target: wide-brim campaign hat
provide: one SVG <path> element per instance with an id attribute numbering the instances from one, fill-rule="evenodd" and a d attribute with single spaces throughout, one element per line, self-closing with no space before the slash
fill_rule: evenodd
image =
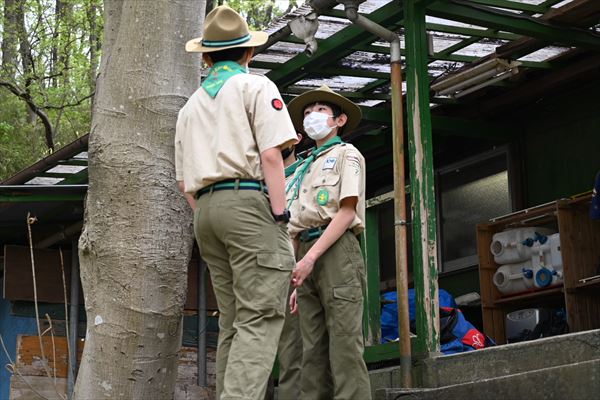
<path id="1" fill-rule="evenodd" d="M 325 102 L 334 104 L 341 108 L 342 112 L 347 115 L 347 122 L 344 127 L 347 131 L 355 129 L 359 124 L 362 117 L 362 112 L 359 106 L 345 97 L 334 92 L 328 86 L 324 85 L 317 89 L 308 91 L 296 97 L 290 101 L 287 107 L 289 113 L 295 128 L 299 132 L 304 132 L 303 122 L 304 118 L 304 109 L 309 105 L 318 102 Z"/>
<path id="2" fill-rule="evenodd" d="M 201 52 L 205 53 L 239 47 L 254 47 L 259 46 L 267 42 L 269 36 L 268 33 L 259 31 L 250 31 L 246 22 L 243 17 L 230 7 L 223 5 L 215 8 L 205 17 L 203 35 L 204 36 L 187 41 L 185 48 L 187 52 Z"/>

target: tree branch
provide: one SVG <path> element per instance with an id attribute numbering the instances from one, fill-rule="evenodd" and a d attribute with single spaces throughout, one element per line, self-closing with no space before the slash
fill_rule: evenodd
<path id="1" fill-rule="evenodd" d="M 65 108 L 72 107 L 79 105 L 85 101 L 86 100 L 94 96 L 95 92 L 91 92 L 90 94 L 84 97 L 73 103 L 69 103 L 58 106 L 46 105 L 41 108 L 46 109 L 48 110 L 50 109 L 55 110 L 61 110 Z"/>
<path id="2" fill-rule="evenodd" d="M 26 103 L 35 114 L 39 117 L 43 124 L 45 129 L 45 134 L 46 144 L 49 149 L 54 150 L 54 133 L 52 125 L 48 117 L 44 111 L 34 102 L 29 93 L 10 82 L 4 80 L 0 80 L 0 86 L 7 88 L 11 92 L 21 99 L 26 102 Z"/>

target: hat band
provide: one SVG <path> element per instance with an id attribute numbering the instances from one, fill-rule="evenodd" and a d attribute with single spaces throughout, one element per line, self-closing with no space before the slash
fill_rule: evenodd
<path id="1" fill-rule="evenodd" d="M 252 35 L 248 34 L 244 36 L 236 39 L 222 41 L 202 40 L 202 45 L 206 47 L 221 47 L 239 44 L 247 42 L 251 39 L 251 36 Z"/>

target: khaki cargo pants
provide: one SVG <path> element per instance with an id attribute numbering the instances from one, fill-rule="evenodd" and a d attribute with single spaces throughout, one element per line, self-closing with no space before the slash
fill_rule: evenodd
<path id="1" fill-rule="evenodd" d="M 279 374 L 277 396 L 277 400 L 298 400 L 300 396 L 301 383 L 302 343 L 298 314 L 291 314 L 289 306 L 287 306 L 286 311 L 285 320 L 277 352 L 279 363 Z M 288 294 L 288 300 L 294 288 L 290 286 Z"/>
<path id="2" fill-rule="evenodd" d="M 363 298 L 366 283 L 364 263 L 358 242 L 353 234 L 347 230 L 329 250 L 319 258 L 311 274 L 298 291 L 298 303 L 303 346 L 302 376 L 301 400 L 367 400 L 371 399 L 370 383 L 365 363 L 363 359 L 364 343 L 362 332 Z M 298 259 L 304 256 L 317 239 L 299 244 Z"/>
<path id="3" fill-rule="evenodd" d="M 196 202 L 197 209 L 194 215 L 194 230 L 203 258 L 208 266 L 220 313 L 218 346 L 216 355 L 217 399 L 222 400 L 263 400 L 268 379 L 273 366 L 284 319 L 291 273 L 295 263 L 286 225 L 279 225 L 273 220 L 268 199 L 263 192 L 251 190 L 224 190 L 203 194 Z"/>

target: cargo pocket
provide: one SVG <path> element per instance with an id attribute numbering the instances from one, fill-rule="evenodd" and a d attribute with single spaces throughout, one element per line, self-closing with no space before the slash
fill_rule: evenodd
<path id="1" fill-rule="evenodd" d="M 342 335 L 346 335 L 359 334 L 362 329 L 362 315 L 363 307 L 362 302 L 363 298 L 362 291 L 360 286 L 353 286 L 346 285 L 333 287 L 333 308 L 332 313 L 334 320 L 333 329 L 335 334 Z"/>
<path id="2" fill-rule="evenodd" d="M 275 252 L 260 251 L 257 255 L 257 265 L 255 278 L 253 283 L 256 297 L 254 303 L 263 308 L 280 310 L 281 312 L 285 312 L 285 307 L 287 294 L 290 284 L 291 272 L 295 265 L 295 261 L 291 255 L 286 255 Z"/>

